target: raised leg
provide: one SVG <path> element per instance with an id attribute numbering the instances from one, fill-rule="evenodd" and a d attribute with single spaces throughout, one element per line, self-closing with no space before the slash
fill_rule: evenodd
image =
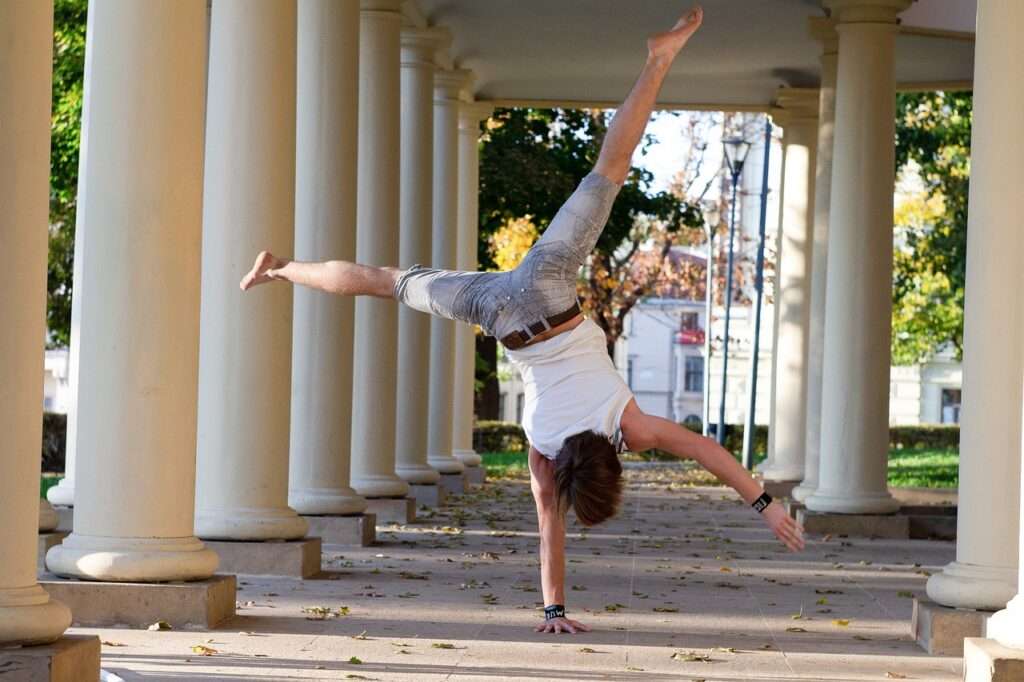
<path id="1" fill-rule="evenodd" d="M 258 255 L 253 267 L 240 282 L 240 289 L 247 290 L 257 285 L 276 280 L 284 281 L 339 295 L 368 295 L 391 299 L 395 283 L 401 271 L 396 268 L 371 266 L 345 261 L 301 262 L 278 258 L 265 250 Z"/>

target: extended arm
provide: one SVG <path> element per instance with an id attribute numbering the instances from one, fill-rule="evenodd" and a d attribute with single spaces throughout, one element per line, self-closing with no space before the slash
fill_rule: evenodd
<path id="1" fill-rule="evenodd" d="M 564 577 L 565 573 L 565 520 L 564 511 L 559 509 L 554 479 L 554 463 L 531 447 L 529 453 L 529 464 L 531 475 L 531 487 L 537 507 L 540 544 L 541 583 L 545 606 L 565 605 Z M 559 633 L 563 631 L 573 633 L 590 630 L 587 626 L 567 618 L 555 618 L 537 626 L 536 631 Z"/>
<path id="2" fill-rule="evenodd" d="M 764 490 L 729 452 L 712 440 L 701 436 L 678 424 L 660 417 L 645 414 L 640 410 L 635 401 L 631 401 L 622 415 L 621 426 L 624 438 L 631 450 L 640 451 L 655 448 L 668 452 L 680 458 L 692 458 L 722 481 L 737 491 L 748 505 L 757 499 Z M 781 541 L 795 552 L 804 548 L 803 530 L 777 501 L 773 501 L 762 513 L 765 521 Z"/>
<path id="3" fill-rule="evenodd" d="M 398 269 L 370 266 L 339 260 L 320 262 L 302 262 L 279 258 L 264 250 L 258 255 L 252 269 L 240 282 L 240 289 L 247 290 L 257 285 L 272 281 L 285 281 L 329 293 L 341 295 L 368 295 L 390 298 L 399 273 Z"/>

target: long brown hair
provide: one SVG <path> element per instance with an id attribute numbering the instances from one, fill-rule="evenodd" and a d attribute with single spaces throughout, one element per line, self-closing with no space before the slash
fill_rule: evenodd
<path id="1" fill-rule="evenodd" d="M 615 447 L 606 436 L 588 430 L 568 437 L 556 456 L 555 467 L 555 480 L 561 509 L 573 508 L 579 524 L 586 526 L 598 524 L 617 514 L 622 494 L 622 468 Z"/>

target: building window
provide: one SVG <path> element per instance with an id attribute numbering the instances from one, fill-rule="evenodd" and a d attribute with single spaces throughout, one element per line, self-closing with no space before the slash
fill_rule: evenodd
<path id="1" fill-rule="evenodd" d="M 951 389 L 947 388 L 942 390 L 942 399 L 941 422 L 945 424 L 958 424 L 960 420 L 961 396 L 961 389 Z"/>
<path id="2" fill-rule="evenodd" d="M 684 388 L 685 392 L 699 393 L 703 391 L 704 360 L 703 356 L 693 355 L 685 357 L 685 365 Z"/>
<path id="3" fill-rule="evenodd" d="M 516 419 L 517 423 L 521 423 L 523 414 L 524 407 L 524 403 L 525 395 L 521 393 L 517 395 L 516 404 Z"/>
<path id="4" fill-rule="evenodd" d="M 680 331 L 690 331 L 699 329 L 699 314 L 696 312 L 682 312 L 680 319 Z"/>

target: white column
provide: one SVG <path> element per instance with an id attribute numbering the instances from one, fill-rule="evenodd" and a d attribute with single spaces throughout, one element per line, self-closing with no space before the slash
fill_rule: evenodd
<path id="1" fill-rule="evenodd" d="M 805 502 L 812 511 L 850 513 L 883 513 L 895 511 L 899 505 L 887 490 L 889 376 L 890 361 L 895 90 L 894 55 L 898 13 L 910 5 L 912 0 L 825 0 L 838 22 L 839 53 L 826 293 L 827 318 L 825 328 L 819 488 Z"/>
<path id="2" fill-rule="evenodd" d="M 480 122 L 487 119 L 493 110 L 489 104 L 464 102 L 459 109 L 458 174 L 459 197 L 458 207 L 457 270 L 477 271 L 479 176 L 479 138 Z M 452 432 L 453 455 L 467 467 L 480 466 L 482 459 L 473 448 L 475 362 L 476 358 L 475 329 L 471 325 L 457 324 L 455 328 L 455 357 Z"/>
<path id="3" fill-rule="evenodd" d="M 71 613 L 62 603 L 52 601 L 36 580 L 38 516 L 37 489 L 40 471 L 46 293 L 51 78 L 53 3 L 29 2 L 4 2 L 0 4 L 0 128 L 0 253 L 17 255 L 7 259 L 0 308 L 5 331 L 0 336 L 0 433 L 4 433 L 0 446 L 0 548 L 5 559 L 0 563 L 0 645 L 33 644 L 57 640 L 71 623 Z"/>
<path id="4" fill-rule="evenodd" d="M 210 38 L 203 227 L 202 298 L 198 424 L 197 534 L 204 538 L 238 540 L 293 539 L 306 535 L 307 523 L 287 506 L 293 289 L 273 284 L 242 292 L 237 284 L 261 249 L 280 254 L 294 253 L 296 130 L 296 5 L 294 0 L 254 3 L 243 0 L 217 0 L 212 7 Z"/>
<path id="5" fill-rule="evenodd" d="M 1001 609 L 1018 591 L 1018 547 L 1021 461 L 1022 411 L 1021 380 L 1024 369 L 1024 315 L 1018 302 L 1007 293 L 1019 290 L 1024 269 L 1024 240 L 1018 198 L 1024 174 L 1019 162 L 1024 150 L 1024 134 L 1019 121 L 1024 105 L 1024 56 L 1019 45 L 1019 32 L 1024 26 L 1024 7 L 1019 3 L 981 1 L 978 6 L 968 230 L 964 319 L 963 402 L 961 425 L 956 560 L 927 580 L 928 597 L 948 606 L 988 609 Z M 1024 647 L 1024 598 L 1018 596 L 990 622 L 990 633 L 1011 646 Z M 1019 586 L 1024 589 L 1024 573 Z"/>
<path id="6" fill-rule="evenodd" d="M 89 89 L 85 93 L 80 174 L 89 194 L 79 206 L 85 258 L 75 296 L 81 299 L 79 388 L 84 399 L 79 401 L 75 450 L 79 459 L 73 533 L 47 554 L 47 568 L 58 574 L 105 581 L 166 581 L 209 577 L 217 567 L 217 556 L 193 536 L 197 373 L 198 369 L 205 53 L 205 3 L 201 0 L 163 0 L 126 4 L 110 0 L 97 0 L 90 4 L 86 66 Z"/>
<path id="7" fill-rule="evenodd" d="M 773 116 L 783 127 L 784 163 L 780 229 L 778 234 L 775 297 L 775 344 L 773 348 L 772 389 L 772 416 L 769 448 L 773 455 L 769 464 L 761 471 L 766 481 L 798 481 L 803 477 L 804 463 L 807 347 L 809 332 L 809 300 L 812 263 L 814 177 L 817 127 L 818 91 L 811 89 L 786 88 L 779 91 Z"/>
<path id="8" fill-rule="evenodd" d="M 817 487 L 820 455 L 822 383 L 822 371 L 824 351 L 825 293 L 827 266 L 827 253 L 835 111 L 836 83 L 838 60 L 838 37 L 832 20 L 814 17 L 811 21 L 811 32 L 823 46 L 818 109 L 818 134 L 816 148 L 816 177 L 814 187 L 814 200 L 812 260 L 813 264 L 810 277 L 810 316 L 806 371 L 806 431 L 804 447 L 805 454 L 803 480 L 790 494 L 798 501 L 804 501 Z"/>
<path id="9" fill-rule="evenodd" d="M 458 156 L 459 98 L 461 89 L 468 83 L 469 73 L 463 70 L 439 71 L 435 74 L 434 103 L 434 165 L 432 267 L 455 270 L 457 258 L 458 217 Z M 465 465 L 453 456 L 452 444 L 455 354 L 455 322 L 437 317 L 431 317 L 430 352 L 428 444 L 428 460 L 430 465 L 442 473 L 461 473 Z"/>
<path id="10" fill-rule="evenodd" d="M 401 195 L 399 252 L 398 265 L 402 268 L 431 264 L 433 186 L 433 116 L 434 58 L 436 50 L 451 40 L 448 35 L 437 30 L 409 28 L 401 32 Z M 424 399 L 429 393 L 430 334 L 431 316 L 400 305 L 398 312 L 398 399 L 396 407 L 396 472 L 405 481 L 416 484 L 431 484 L 440 481 L 440 473 L 427 463 L 428 401 Z"/>
<path id="11" fill-rule="evenodd" d="M 355 260 L 359 7 L 359 0 L 300 0 L 298 6 L 298 69 L 297 76 L 295 256 L 298 261 Z M 295 286 L 293 292 L 292 369 L 288 504 L 300 514 L 361 514 L 367 502 L 350 487 L 350 463 L 352 384 L 353 300 Z"/>
<path id="12" fill-rule="evenodd" d="M 358 145 L 357 261 L 368 265 L 394 266 L 398 259 L 399 224 L 400 62 L 400 0 L 361 0 L 360 35 Z M 409 485 L 395 474 L 395 433 L 397 358 L 397 305 L 392 301 L 360 297 L 355 301 L 352 431 L 352 486 L 362 495 L 369 497 L 400 497 L 407 494 Z M 421 396 L 402 396 L 417 401 Z"/>

